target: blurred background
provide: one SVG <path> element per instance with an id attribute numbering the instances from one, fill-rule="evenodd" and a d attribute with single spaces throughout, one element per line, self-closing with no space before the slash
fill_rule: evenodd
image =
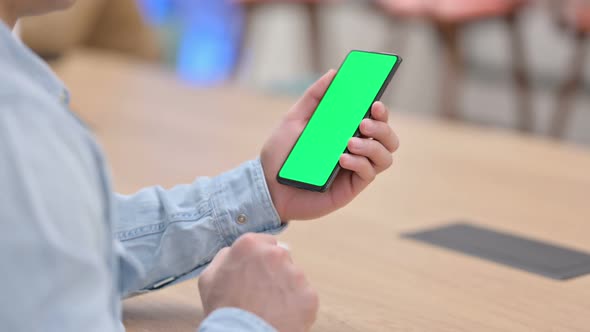
<path id="1" fill-rule="evenodd" d="M 405 59 L 404 64 L 383 99 L 396 112 L 409 112 L 419 116 L 443 118 L 486 126 L 502 127 L 528 134 L 544 136 L 590 146 L 590 54 L 586 54 L 590 29 L 590 2 L 586 0 L 378 0 L 352 1 L 326 0 L 80 0 L 71 10 L 47 16 L 28 18 L 20 22 L 19 33 L 25 42 L 39 54 L 50 61 L 57 61 L 69 52 L 81 48 L 91 48 L 101 52 L 115 52 L 147 62 L 156 62 L 175 70 L 181 80 L 196 86 L 238 84 L 271 94 L 298 95 L 313 81 L 329 68 L 336 68 L 350 49 L 361 49 L 397 53 Z"/>

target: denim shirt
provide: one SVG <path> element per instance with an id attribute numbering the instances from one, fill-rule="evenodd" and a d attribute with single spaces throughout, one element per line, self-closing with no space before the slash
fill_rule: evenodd
<path id="1" fill-rule="evenodd" d="M 229 246 L 242 234 L 249 232 L 278 233 L 283 227 L 271 201 L 259 159 L 250 161 L 224 174 L 211 178 L 199 178 L 191 184 L 180 185 L 168 190 L 158 186 L 146 188 L 132 195 L 113 194 L 103 154 L 91 133 L 68 109 L 68 91 L 46 64 L 14 37 L 9 29 L 0 22 L 0 223 L 2 227 L 0 234 L 0 331 L 57 331 L 61 332 L 88 331 L 106 332 L 124 330 L 121 320 L 121 298 L 152 291 L 198 276 L 221 248 Z M 269 324 L 252 314 L 235 308 L 225 308 L 212 313 L 198 328 L 203 331 L 273 331 Z"/>

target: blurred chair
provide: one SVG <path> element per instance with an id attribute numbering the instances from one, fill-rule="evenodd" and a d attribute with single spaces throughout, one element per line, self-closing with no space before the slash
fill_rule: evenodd
<path id="1" fill-rule="evenodd" d="M 321 72 L 321 45 L 319 27 L 319 5 L 323 2 L 327 2 L 331 0 L 233 0 L 243 6 L 244 10 L 244 30 L 242 34 L 238 56 L 238 68 L 242 62 L 243 64 L 243 58 L 247 40 L 251 33 L 252 21 L 253 12 L 260 6 L 271 3 L 294 3 L 303 5 L 306 12 L 308 22 L 310 43 L 311 61 L 313 70 L 317 73 Z"/>
<path id="2" fill-rule="evenodd" d="M 76 3 L 71 9 L 43 16 L 29 17 L 21 20 L 20 35 L 24 42 L 36 52 L 42 56 L 48 58 L 58 56 L 70 49 L 77 46 L 96 47 L 119 51 L 151 60 L 159 59 L 161 52 L 155 32 L 143 21 L 135 0 L 84 0 Z"/>
<path id="3" fill-rule="evenodd" d="M 567 127 L 567 123 L 571 115 L 572 105 L 575 95 L 581 84 L 587 49 L 586 42 L 590 35 L 590 1 L 575 0 L 557 1 L 553 0 L 554 11 L 557 15 L 558 23 L 563 29 L 572 33 L 575 39 L 575 45 L 569 67 L 569 74 L 559 89 L 557 100 L 557 108 L 554 114 L 550 127 L 550 134 L 554 137 L 563 137 Z"/>
<path id="4" fill-rule="evenodd" d="M 380 7 L 388 14 L 398 18 L 424 18 L 434 24 L 440 36 L 443 45 L 444 67 L 445 71 L 441 85 L 441 114 L 447 118 L 456 119 L 460 117 L 458 109 L 459 80 L 466 63 L 461 53 L 460 32 L 463 27 L 470 23 L 491 19 L 500 19 L 506 22 L 510 33 L 512 58 L 512 75 L 517 87 L 518 103 L 518 129 L 525 131 L 531 131 L 534 127 L 530 88 L 526 70 L 523 42 L 518 26 L 517 16 L 528 0 L 375 0 Z"/>

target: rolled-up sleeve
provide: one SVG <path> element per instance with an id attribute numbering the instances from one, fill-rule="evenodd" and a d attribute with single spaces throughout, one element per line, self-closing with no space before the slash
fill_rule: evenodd
<path id="1" fill-rule="evenodd" d="M 251 160 L 228 172 L 213 178 L 199 178 L 192 184 L 180 185 L 168 190 L 156 186 L 144 189 L 131 196 L 115 194 L 114 237 L 118 241 L 117 248 L 120 265 L 120 288 L 122 296 L 127 296 L 161 288 L 196 276 L 203 270 L 221 248 L 229 246 L 242 234 L 252 232 L 276 234 L 284 228 L 270 198 L 260 160 Z"/>

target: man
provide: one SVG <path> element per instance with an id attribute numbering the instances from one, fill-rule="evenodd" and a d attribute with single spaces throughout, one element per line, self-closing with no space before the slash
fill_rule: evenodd
<path id="1" fill-rule="evenodd" d="M 329 191 L 323 194 L 304 191 L 278 184 L 274 176 L 317 105 L 335 73 L 331 70 L 313 85 L 286 115 L 264 146 L 259 158 L 217 177 L 197 179 L 194 183 L 165 190 L 159 187 L 146 188 L 129 197 L 112 193 L 103 155 L 91 134 L 68 109 L 68 92 L 44 63 L 11 35 L 11 29 L 19 17 L 67 7 L 73 0 L 0 0 L 0 107 L 0 221 L 3 228 L 0 234 L 0 257 L 2 293 L 0 297 L 0 331 L 34 331 L 122 331 L 120 298 L 158 289 L 202 274 L 199 285 L 206 318 L 198 329 L 205 331 L 306 331 L 314 321 L 318 308 L 317 295 L 298 268 L 293 265 L 287 252 L 278 246 L 271 234 L 281 231 L 289 220 L 317 218 L 346 205 L 374 179 L 376 174 L 388 168 L 399 143 L 387 122 L 388 112 L 380 102 L 372 106 L 372 119 L 363 120 L 361 131 L 367 138 L 353 138 L 349 145 L 351 154 L 341 155 L 340 164 L 344 168 Z"/>

